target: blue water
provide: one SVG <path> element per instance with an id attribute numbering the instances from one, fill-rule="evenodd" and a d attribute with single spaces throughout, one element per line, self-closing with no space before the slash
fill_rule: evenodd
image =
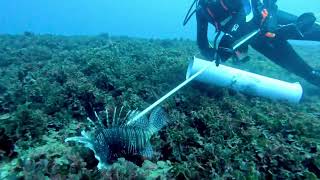
<path id="1" fill-rule="evenodd" d="M 195 22 L 193 18 L 186 28 L 181 25 L 186 12 L 193 0 L 2 0 L 0 8 L 0 33 L 21 33 L 25 31 L 31 31 L 37 33 L 46 33 L 70 35 L 89 34 L 109 33 L 113 35 L 123 35 L 139 37 L 158 38 L 169 38 L 182 37 L 195 39 Z M 300 14 L 306 11 L 311 11 L 316 13 L 320 13 L 320 4 L 319 0 L 278 0 L 280 8 L 296 14 Z"/>

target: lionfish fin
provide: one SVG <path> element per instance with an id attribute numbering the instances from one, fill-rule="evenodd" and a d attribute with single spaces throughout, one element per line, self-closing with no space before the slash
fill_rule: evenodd
<path id="1" fill-rule="evenodd" d="M 82 131 L 81 134 L 83 136 L 78 136 L 66 138 L 65 141 L 66 142 L 74 141 L 75 142 L 81 143 L 85 145 L 85 147 L 87 147 L 94 151 L 93 143 L 89 135 L 84 131 Z"/>
<path id="2" fill-rule="evenodd" d="M 142 116 L 142 117 L 134 121 L 128 121 L 126 124 L 126 126 L 130 127 L 134 127 L 143 129 L 147 129 L 149 126 L 149 121 L 147 117 L 146 116 Z M 138 113 L 139 112 L 135 113 L 138 114 Z M 135 116 L 134 114 L 133 118 Z"/>
<path id="3" fill-rule="evenodd" d="M 98 127 L 102 127 L 100 128 L 104 127 L 103 123 L 101 119 L 98 115 L 96 111 L 94 111 L 95 116 L 98 122 Z M 97 125 L 96 124 L 96 126 L 97 126 Z"/>
<path id="4" fill-rule="evenodd" d="M 108 128 L 113 127 L 126 126 L 128 121 L 136 112 L 136 110 L 128 110 L 128 111 L 124 116 L 124 106 L 121 106 L 120 110 L 119 111 L 117 107 L 114 108 L 112 116 L 112 118 L 110 121 L 109 114 L 109 113 L 107 109 L 105 110 L 107 125 Z"/>
<path id="5" fill-rule="evenodd" d="M 72 141 L 84 144 L 84 146 L 90 149 L 94 152 L 94 155 L 95 157 L 98 161 L 99 162 L 97 167 L 99 168 L 97 169 L 102 169 L 108 167 L 108 164 L 105 163 L 101 161 L 101 159 L 96 152 L 95 147 L 94 149 L 94 144 L 91 139 L 89 135 L 89 134 L 84 131 L 82 131 L 81 134 L 83 136 L 78 136 L 66 138 L 65 141 L 65 142 L 69 142 Z"/>
<path id="6" fill-rule="evenodd" d="M 149 124 L 148 129 L 151 134 L 153 134 L 157 132 L 162 128 L 168 123 L 168 119 L 167 116 L 165 112 L 161 107 L 157 107 L 157 108 L 153 110 L 149 118 Z"/>
<path id="7" fill-rule="evenodd" d="M 89 117 L 87 117 L 87 119 L 92 125 L 96 126 L 96 123 Z"/>
<path id="8" fill-rule="evenodd" d="M 105 110 L 106 119 L 107 127 L 110 127 L 111 125 L 109 118 L 109 115 L 107 107 Z"/>
<path id="9" fill-rule="evenodd" d="M 141 156 L 145 157 L 149 159 L 151 159 L 153 155 L 153 149 L 151 144 L 149 143 L 151 142 L 148 142 L 145 147 L 143 151 L 141 152 Z"/>
<path id="10" fill-rule="evenodd" d="M 117 124 L 116 121 L 117 107 L 115 107 L 113 113 L 112 123 L 112 127 L 113 127 Z"/>

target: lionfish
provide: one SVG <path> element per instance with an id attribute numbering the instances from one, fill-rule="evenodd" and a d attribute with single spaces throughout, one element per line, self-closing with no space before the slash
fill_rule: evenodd
<path id="1" fill-rule="evenodd" d="M 87 119 L 94 124 L 94 130 L 92 134 L 84 131 L 81 132 L 81 136 L 71 137 L 65 139 L 65 142 L 73 141 L 81 143 L 86 147 L 91 149 L 94 153 L 95 157 L 99 162 L 98 165 L 98 169 L 107 168 L 113 161 L 119 157 L 140 155 L 147 158 L 151 158 L 153 154 L 152 147 L 150 143 L 150 138 L 169 122 L 168 121 L 166 114 L 162 108 L 158 107 L 152 111 L 148 119 L 145 115 L 137 120 L 133 118 L 140 112 L 136 110 L 130 110 L 125 114 L 123 114 L 123 105 L 118 113 L 116 106 L 113 113 L 112 121 L 110 121 L 108 110 L 105 110 L 105 121 L 106 126 L 96 112 L 95 113 L 96 121 L 92 121 L 92 119 L 88 118 Z"/>

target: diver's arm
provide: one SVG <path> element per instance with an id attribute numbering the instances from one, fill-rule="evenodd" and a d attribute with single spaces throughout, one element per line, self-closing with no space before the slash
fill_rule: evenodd
<path id="1" fill-rule="evenodd" d="M 208 22 L 207 20 L 200 11 L 197 11 L 196 15 L 197 23 L 197 43 L 201 53 L 204 56 L 208 59 L 211 60 L 213 60 L 214 56 L 214 52 L 215 52 L 213 48 L 210 48 L 207 35 L 208 31 Z"/>
<path id="2" fill-rule="evenodd" d="M 278 26 L 278 21 L 277 16 L 278 12 L 278 8 L 277 3 L 276 5 L 277 0 L 254 0 L 253 3 L 253 8 L 255 13 L 256 19 L 258 19 L 260 23 L 260 25 L 261 31 L 265 33 L 272 32 L 276 30 Z"/>
<path id="3" fill-rule="evenodd" d="M 266 8 L 268 12 L 268 16 L 265 23 L 265 28 L 267 28 L 267 30 L 271 32 L 273 31 L 277 28 L 278 24 L 277 14 L 278 12 L 278 8 L 277 3 L 276 5 L 277 0 L 264 0 L 264 4 L 265 10 Z"/>

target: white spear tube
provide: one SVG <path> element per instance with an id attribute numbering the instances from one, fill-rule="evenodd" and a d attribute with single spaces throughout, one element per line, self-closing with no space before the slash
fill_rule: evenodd
<path id="1" fill-rule="evenodd" d="M 227 87 L 237 91 L 256 96 L 260 96 L 268 98 L 275 100 L 280 100 L 287 101 L 293 103 L 298 103 L 302 96 L 303 90 L 300 83 L 291 83 L 275 79 L 234 68 L 230 67 L 220 64 L 218 67 L 214 66 L 210 66 L 210 68 L 206 69 L 203 73 L 196 77 L 195 80 L 205 83 L 219 86 L 223 87 Z M 195 73 L 204 67 L 209 66 L 211 62 L 207 61 L 195 57 L 190 63 L 186 75 L 186 80 Z"/>

